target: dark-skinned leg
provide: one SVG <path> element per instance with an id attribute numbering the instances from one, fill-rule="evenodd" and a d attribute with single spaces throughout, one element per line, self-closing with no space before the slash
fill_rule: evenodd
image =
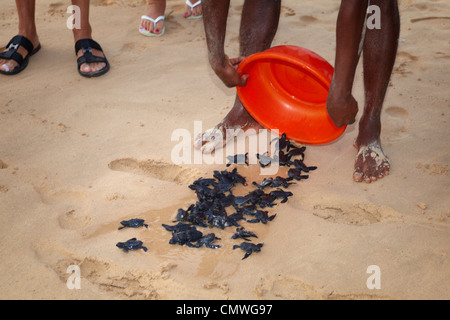
<path id="1" fill-rule="evenodd" d="M 263 51 L 270 48 L 278 27 L 281 5 L 281 0 L 246 0 L 244 4 L 241 18 L 240 33 L 240 55 L 245 57 L 255 53 Z M 203 152 L 208 153 L 213 151 L 217 148 L 223 147 L 227 141 L 233 138 L 234 136 L 227 135 L 227 129 L 233 129 L 235 133 L 240 130 L 245 131 L 251 129 L 259 130 L 263 128 L 259 123 L 255 121 L 243 106 L 238 97 L 236 96 L 235 102 L 233 107 L 223 120 L 214 128 L 206 132 L 196 140 L 195 145 L 197 148 L 201 147 Z M 219 141 L 210 138 L 217 136 L 217 131 L 220 131 L 223 141 Z M 204 6 L 204 19 L 207 19 L 205 12 L 208 8 Z"/>
<path id="2" fill-rule="evenodd" d="M 380 140 L 381 126 L 380 116 L 383 104 L 395 61 L 397 51 L 400 28 L 400 21 L 398 9 L 397 0 L 372 0 L 370 5 L 377 5 L 381 11 L 381 29 L 367 29 L 364 44 L 363 53 L 363 57 L 365 96 L 365 104 L 364 111 L 359 123 L 359 133 L 354 146 L 359 150 L 355 164 L 354 180 L 370 182 L 381 178 L 389 173 L 390 166 L 389 161 L 383 151 Z"/>
<path id="3" fill-rule="evenodd" d="M 73 33 L 75 42 L 81 39 L 92 39 L 92 30 L 89 19 L 90 0 L 72 0 L 72 4 L 78 6 L 80 9 L 81 16 L 80 27 L 79 29 L 75 28 L 73 29 Z M 81 72 L 88 73 L 95 72 L 99 71 L 107 65 L 104 63 L 86 63 L 80 66 Z M 103 52 L 95 49 L 92 50 L 94 56 L 104 57 Z M 77 57 L 83 56 L 82 50 L 77 53 Z"/>
<path id="4" fill-rule="evenodd" d="M 18 15 L 19 20 L 18 31 L 18 35 L 24 36 L 28 39 L 33 43 L 34 48 L 37 48 L 39 44 L 39 39 L 36 28 L 35 21 L 35 0 L 16 0 L 16 4 Z M 4 71 L 13 70 L 18 64 L 16 61 L 7 59 L 0 59 L 0 69 Z M 22 47 L 18 47 L 18 53 L 24 57 L 29 53 Z M 6 67 L 2 66 L 6 63 Z"/>
<path id="5" fill-rule="evenodd" d="M 358 111 L 358 105 L 352 94 L 353 83 L 356 69 L 360 55 L 360 45 L 363 33 L 368 2 L 367 0 L 342 0 L 337 20 L 336 35 L 336 45 L 335 68 L 333 80 L 331 84 L 327 102 L 327 110 L 334 124 L 338 127 L 354 123 L 356 115 Z"/>

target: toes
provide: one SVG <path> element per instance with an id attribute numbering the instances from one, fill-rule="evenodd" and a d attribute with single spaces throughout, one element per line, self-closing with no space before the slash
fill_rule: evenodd
<path id="1" fill-rule="evenodd" d="M 211 153 L 216 149 L 218 142 L 216 141 L 210 141 L 212 142 L 208 142 L 204 145 L 203 145 L 201 149 L 202 153 L 206 154 L 210 154 Z"/>
<path id="2" fill-rule="evenodd" d="M 198 134 L 196 138 L 194 140 L 194 148 L 196 149 L 200 149 L 202 147 L 203 143 L 203 134 Z"/>
<path id="3" fill-rule="evenodd" d="M 153 33 L 153 23 L 150 21 L 146 20 L 142 20 L 141 23 L 142 27 L 146 30 L 152 33 Z"/>
<path id="4" fill-rule="evenodd" d="M 364 175 L 364 180 L 366 183 L 370 183 L 374 180 L 372 180 L 372 175 L 368 172 L 367 171 Z"/>
<path id="5" fill-rule="evenodd" d="M 7 64 L 0 63 L 0 70 L 2 71 L 9 72 L 10 70 L 10 69 L 7 65 Z"/>
<path id="6" fill-rule="evenodd" d="M 80 66 L 80 70 L 85 73 L 94 73 L 99 71 L 106 67 L 106 64 L 104 63 L 90 63 L 92 64 L 85 63 Z"/>
<path id="7" fill-rule="evenodd" d="M 201 6 L 198 6 L 194 8 L 192 13 L 194 17 L 195 16 L 198 16 L 202 14 Z"/>
<path id="8" fill-rule="evenodd" d="M 204 133 L 197 136 L 194 141 L 194 148 L 198 150 L 199 148 L 204 153 L 211 153 L 217 148 L 223 147 L 225 141 L 224 136 L 221 130 L 216 127 L 208 130 Z"/>
<path id="9" fill-rule="evenodd" d="M 90 66 L 91 65 L 84 63 L 86 64 L 82 64 L 80 67 L 80 70 L 85 73 L 89 73 L 93 71 L 92 70 Z"/>
<path id="10" fill-rule="evenodd" d="M 5 72 L 9 72 L 13 70 L 18 64 L 14 61 L 8 60 L 2 60 L 4 61 L 0 61 L 0 70 L 1 70 Z"/>
<path id="11" fill-rule="evenodd" d="M 377 180 L 376 169 L 372 168 L 373 167 L 368 166 L 364 172 L 364 181 L 367 183 L 375 182 Z"/>
<path id="12" fill-rule="evenodd" d="M 353 176 L 353 180 L 356 182 L 362 182 L 363 180 L 363 175 L 358 169 L 354 171 Z"/>

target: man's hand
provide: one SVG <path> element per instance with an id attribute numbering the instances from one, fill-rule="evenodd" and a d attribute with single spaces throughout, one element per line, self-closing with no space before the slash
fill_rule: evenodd
<path id="1" fill-rule="evenodd" d="M 341 127 L 345 125 L 354 124 L 356 116 L 358 112 L 358 103 L 351 94 L 347 95 L 343 95 L 335 89 L 334 85 L 332 83 L 330 90 L 327 101 L 327 110 L 329 115 L 336 127 Z"/>
<path id="2" fill-rule="evenodd" d="M 230 88 L 237 86 L 245 86 L 247 82 L 249 75 L 245 74 L 246 75 L 240 75 L 237 69 L 239 65 L 246 57 L 230 58 L 225 54 L 225 61 L 223 65 L 213 66 L 214 71 L 226 86 Z"/>

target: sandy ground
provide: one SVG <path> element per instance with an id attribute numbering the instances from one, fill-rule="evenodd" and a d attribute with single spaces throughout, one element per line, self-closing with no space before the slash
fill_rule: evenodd
<path id="1" fill-rule="evenodd" d="M 68 1 L 40 0 L 37 5 L 37 24 L 42 45 L 41 53 L 32 58 L 26 71 L 14 77 L 0 76 L 0 299 L 450 299 L 450 178 L 449 100 L 450 71 L 450 4 L 447 0 L 401 1 L 402 26 L 398 56 L 382 116 L 382 143 L 392 165 L 391 175 L 373 184 L 355 183 L 352 179 L 357 125 L 349 126 L 341 138 L 327 146 L 307 146 L 306 164 L 319 166 L 309 179 L 289 188 L 294 194 L 288 202 L 270 210 L 278 216 L 268 224 L 244 225 L 257 233 L 264 244 L 263 250 L 242 261 L 243 251 L 232 250 L 231 229 L 213 230 L 222 240 L 220 250 L 194 249 L 169 244 L 170 234 L 160 226 L 171 222 L 178 208 L 185 208 L 195 200 L 195 195 L 187 186 L 197 178 L 211 176 L 212 170 L 225 169 L 225 165 L 174 165 L 170 155 L 176 143 L 171 140 L 172 131 L 181 128 L 193 133 L 194 121 L 203 121 L 203 129 L 214 127 L 232 107 L 236 90 L 224 88 L 208 66 L 202 21 L 183 20 L 183 1 L 168 1 L 166 33 L 162 38 L 144 38 L 136 30 L 145 8 L 144 1 L 96 0 L 93 4 L 91 20 L 95 39 L 101 43 L 113 68 L 106 76 L 96 79 L 84 79 L 77 74 L 71 31 L 66 28 Z M 279 30 L 273 45 L 294 44 L 315 51 L 333 64 L 338 0 L 284 0 Z M 2 1 L 0 13 L 0 38 L 3 45 L 18 31 L 14 1 Z M 232 1 L 226 49 L 229 56 L 236 56 L 241 1 Z M 150 251 L 124 253 L 114 245 L 133 237 L 143 240 Z M 70 290 L 66 285 L 69 265 L 80 266 L 82 288 Z M 136 217 L 145 218 L 150 228 L 116 230 L 120 221 Z M 381 289 L 369 289 L 365 283 L 372 274 L 366 272 L 371 264 L 379 267 Z M 363 100 L 362 70 L 358 69 L 353 93 L 361 105 Z M 241 168 L 244 175 L 251 176 L 256 168 Z"/>

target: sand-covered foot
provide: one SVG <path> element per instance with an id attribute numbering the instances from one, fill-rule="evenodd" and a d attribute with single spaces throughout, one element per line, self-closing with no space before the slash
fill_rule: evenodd
<path id="1" fill-rule="evenodd" d="M 256 133 L 265 128 L 253 118 L 244 107 L 237 96 L 233 107 L 224 119 L 216 126 L 195 137 L 194 145 L 195 149 L 200 149 L 204 153 L 211 153 L 215 150 L 224 147 L 226 143 L 238 135 L 247 132 L 251 130 Z"/>
<path id="2" fill-rule="evenodd" d="M 353 176 L 354 181 L 359 182 L 364 181 L 367 183 L 373 182 L 378 180 L 389 174 L 390 167 L 389 158 L 385 155 L 380 143 L 378 142 L 374 142 L 367 145 L 362 145 L 359 147 L 359 151 L 356 157 L 355 166 L 355 170 Z"/>
<path id="3" fill-rule="evenodd" d="M 226 136 L 226 129 L 221 123 L 219 125 L 211 129 L 207 130 L 203 133 L 198 135 L 195 139 L 194 144 L 194 149 L 200 149 L 204 153 L 212 153 L 214 150 L 219 149 L 226 145 L 227 142 L 235 136 L 230 135 Z"/>
<path id="4" fill-rule="evenodd" d="M 255 134 L 264 128 L 256 122 L 252 123 L 247 123 L 243 125 L 238 125 L 228 126 L 225 122 L 221 122 L 220 124 L 213 128 L 205 131 L 204 133 L 200 134 L 195 138 L 194 145 L 194 149 L 200 149 L 203 153 L 207 154 L 211 153 L 216 150 L 222 148 L 231 140 L 237 136 L 243 134 L 248 133 L 251 128 Z"/>

